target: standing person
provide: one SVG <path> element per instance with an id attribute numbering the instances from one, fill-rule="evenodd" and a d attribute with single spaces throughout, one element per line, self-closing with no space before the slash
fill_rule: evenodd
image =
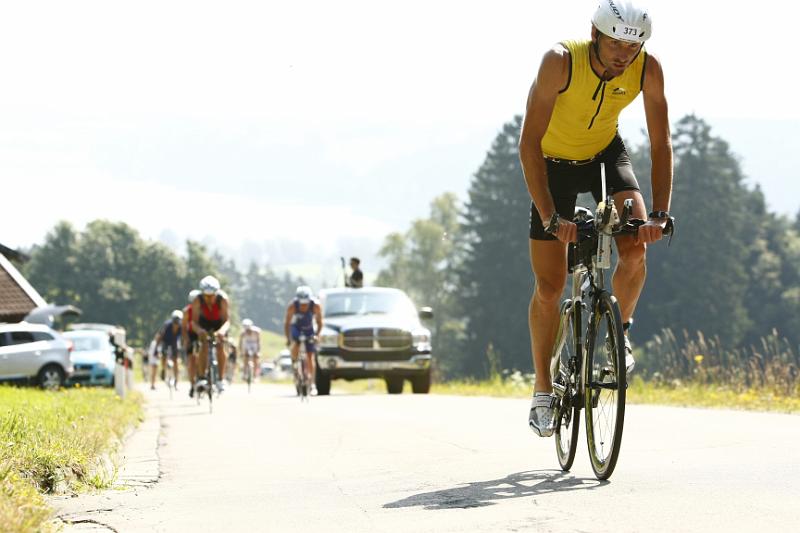
<path id="1" fill-rule="evenodd" d="M 245 365 L 249 364 L 251 357 L 253 361 L 253 370 L 252 379 L 255 380 L 259 374 L 260 340 L 261 329 L 255 325 L 251 319 L 247 318 L 242 321 L 242 331 L 239 338 L 239 352 Z"/>
<path id="2" fill-rule="evenodd" d="M 208 339 L 209 335 L 215 335 L 217 340 L 216 346 L 219 375 L 217 386 L 221 393 L 224 389 L 224 382 L 226 358 L 225 350 L 226 338 L 230 324 L 229 319 L 229 300 L 227 294 L 221 290 L 219 281 L 214 276 L 206 276 L 200 282 L 199 288 L 201 293 L 192 304 L 192 326 L 200 342 L 197 385 L 203 385 L 208 361 Z"/>
<path id="3" fill-rule="evenodd" d="M 356 257 L 352 257 L 350 260 L 350 267 L 352 271 L 351 275 L 347 278 L 346 282 L 346 286 L 353 288 L 363 288 L 363 274 L 360 268 L 360 259 Z"/>
<path id="4" fill-rule="evenodd" d="M 156 345 L 161 354 L 162 372 L 162 379 L 166 379 L 167 361 L 168 356 L 173 362 L 173 371 L 176 391 L 179 375 L 179 340 L 182 335 L 182 329 L 181 325 L 184 315 L 182 311 L 178 310 L 174 310 L 171 314 L 170 319 L 166 321 L 156 335 Z"/>
<path id="5" fill-rule="evenodd" d="M 592 20 L 591 39 L 558 43 L 545 54 L 529 94 L 519 145 L 519 153 L 527 187 L 532 200 L 530 230 L 530 254 L 536 285 L 529 311 L 532 351 L 536 373 L 534 396 L 529 415 L 529 425 L 537 435 L 545 437 L 553 434 L 555 397 L 552 392 L 549 364 L 558 325 L 559 300 L 567 278 L 567 244 L 576 240 L 577 228 L 572 222 L 577 194 L 589 191 L 600 202 L 600 164 L 605 164 L 607 184 L 617 206 L 621 206 L 626 198 L 634 201 L 632 217 L 647 220 L 635 236 L 619 236 L 615 238 L 619 258 L 611 283 L 619 303 L 625 330 L 626 367 L 630 372 L 634 364 L 628 333 L 645 279 L 645 246 L 661 238 L 669 216 L 673 173 L 671 140 L 661 61 L 644 49 L 644 43 L 651 35 L 651 19 L 645 10 L 626 0 L 601 0 Z M 617 128 L 619 114 L 641 91 L 643 96 L 652 160 L 652 210 L 648 215 L 631 163 Z M 556 234 L 546 231 L 557 222 Z"/>
<path id="6" fill-rule="evenodd" d="M 193 319 L 192 304 L 196 298 L 200 295 L 200 291 L 196 289 L 191 291 L 188 296 L 188 304 L 184 307 L 183 314 L 183 318 L 181 322 L 182 344 L 186 353 L 187 361 L 187 370 L 189 382 L 189 398 L 193 397 L 194 393 L 194 386 L 196 379 L 198 339 L 192 325 Z"/>
<path id="7" fill-rule="evenodd" d="M 316 335 L 321 331 L 323 326 L 321 305 L 313 298 L 311 289 L 307 286 L 301 286 L 297 288 L 295 298 L 290 302 L 286 312 L 284 328 L 286 337 L 286 344 L 291 350 L 291 355 L 293 363 L 298 359 L 300 344 L 300 336 L 305 337 L 305 341 L 307 362 L 306 367 L 308 383 L 313 383 L 315 372 Z M 316 332 L 313 326 L 316 322 Z"/>
<path id="8" fill-rule="evenodd" d="M 154 337 L 151 341 L 146 352 L 147 358 L 147 364 L 150 369 L 150 389 L 155 391 L 155 383 L 159 359 L 158 356 L 158 346 L 157 339 Z"/>

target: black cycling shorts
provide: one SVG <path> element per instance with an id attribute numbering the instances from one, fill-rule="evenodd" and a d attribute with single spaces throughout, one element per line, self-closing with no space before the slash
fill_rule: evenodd
<path id="1" fill-rule="evenodd" d="M 602 192 L 600 164 L 605 162 L 607 194 L 629 191 L 640 191 L 638 183 L 634 174 L 631 162 L 621 137 L 617 134 L 607 148 L 592 162 L 581 165 L 546 160 L 549 189 L 555 205 L 556 210 L 561 217 L 569 220 L 573 219 L 578 193 L 591 192 L 596 202 L 601 200 Z M 540 216 L 533 203 L 531 203 L 530 230 L 530 239 L 539 240 L 556 240 L 556 237 L 545 232 Z"/>
<path id="2" fill-rule="evenodd" d="M 191 354 L 195 353 L 199 348 L 199 340 L 197 334 L 192 331 L 188 331 L 188 353 Z"/>

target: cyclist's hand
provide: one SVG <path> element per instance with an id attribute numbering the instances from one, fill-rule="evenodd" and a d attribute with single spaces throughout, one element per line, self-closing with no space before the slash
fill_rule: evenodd
<path id="1" fill-rule="evenodd" d="M 639 227 L 635 240 L 636 244 L 648 244 L 660 240 L 663 236 L 663 232 L 667 222 L 666 219 L 649 219 L 646 223 Z"/>
<path id="2" fill-rule="evenodd" d="M 557 231 L 554 235 L 560 242 L 568 243 L 577 241 L 577 227 L 575 223 L 563 218 L 559 218 Z"/>

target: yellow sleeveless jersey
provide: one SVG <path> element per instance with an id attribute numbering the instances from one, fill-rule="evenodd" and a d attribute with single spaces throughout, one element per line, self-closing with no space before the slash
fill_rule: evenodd
<path id="1" fill-rule="evenodd" d="M 644 71 L 647 55 L 643 49 L 622 75 L 603 82 L 590 66 L 590 40 L 582 41 L 566 41 L 561 43 L 570 53 L 570 70 L 567 88 L 558 95 L 550 122 L 541 144 L 545 156 L 562 159 L 581 160 L 592 158 L 608 146 L 616 134 L 619 114 L 641 91 L 644 79 Z"/>

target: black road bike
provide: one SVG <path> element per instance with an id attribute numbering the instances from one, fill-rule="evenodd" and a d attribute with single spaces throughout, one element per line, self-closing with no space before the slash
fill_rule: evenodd
<path id="1" fill-rule="evenodd" d="M 625 362 L 626 357 L 622 319 L 616 298 L 604 286 L 604 271 L 611 267 L 611 242 L 614 235 L 635 234 L 645 221 L 630 218 L 633 200 L 625 200 L 622 216 L 618 215 L 613 199 L 610 195 L 598 205 L 595 216 L 589 209 L 577 207 L 573 221 L 578 227 L 578 240 L 568 246 L 569 272 L 572 276 L 571 297 L 563 301 L 560 308 L 560 320 L 550 368 L 554 391 L 557 397 L 555 437 L 558 460 L 562 470 L 569 470 L 574 462 L 579 431 L 581 409 L 585 410 L 586 435 L 592 469 L 599 480 L 608 479 L 614 471 L 620 451 L 624 422 L 627 382 Z M 670 218 L 664 231 L 671 238 L 674 231 L 674 219 Z"/>
<path id="2" fill-rule="evenodd" d="M 206 392 L 209 403 L 209 413 L 213 413 L 213 405 L 214 395 L 216 394 L 219 377 L 217 354 L 217 345 L 218 341 L 215 333 L 208 334 L 208 348 L 206 371 L 202 379 L 205 379 L 205 390 L 199 389 L 195 383 L 195 395 L 198 406 L 200 404 L 202 392 Z"/>
<path id="3" fill-rule="evenodd" d="M 299 347 L 297 360 L 293 362 L 294 374 L 294 381 L 297 394 L 302 401 L 309 401 L 311 382 L 308 377 L 307 360 L 307 351 L 306 347 L 307 337 L 304 335 L 300 335 L 298 341 Z"/>

